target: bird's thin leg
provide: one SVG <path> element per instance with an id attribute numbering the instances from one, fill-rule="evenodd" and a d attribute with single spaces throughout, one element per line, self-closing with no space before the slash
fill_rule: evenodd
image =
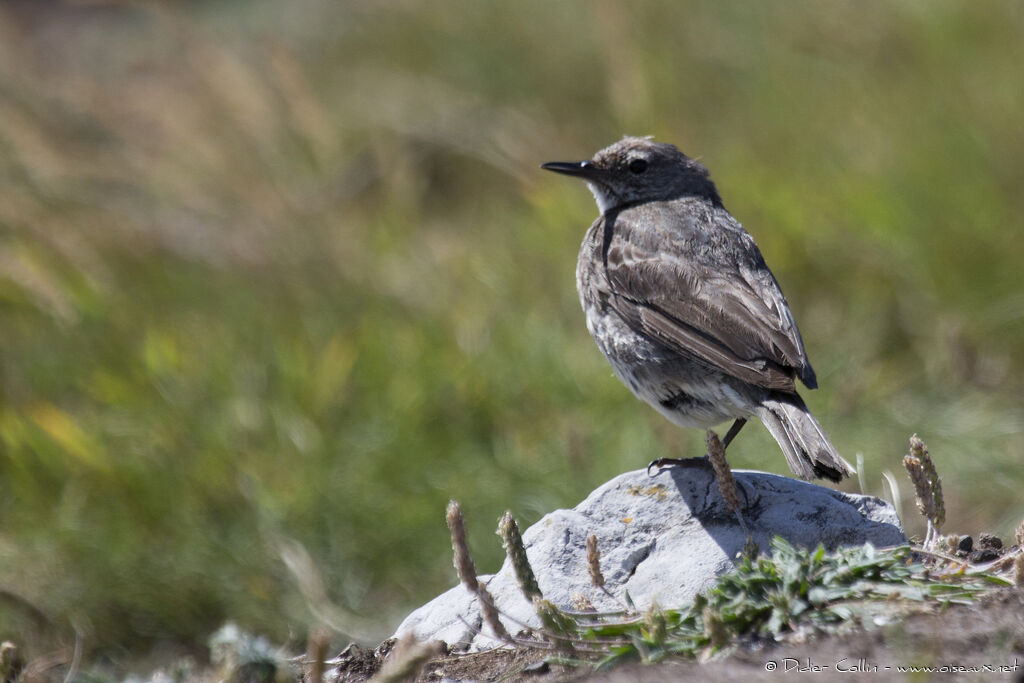
<path id="1" fill-rule="evenodd" d="M 745 418 L 737 418 L 731 426 L 722 440 L 723 449 L 727 448 L 731 442 L 741 430 L 747 421 Z"/>
<path id="2" fill-rule="evenodd" d="M 652 468 L 659 468 L 669 466 L 705 466 L 708 462 L 708 454 L 703 456 L 690 458 L 660 458 L 653 460 L 648 464 L 647 469 L 648 475 L 650 475 Z M 734 421 L 721 443 L 724 450 L 736 436 L 747 422 L 746 418 L 739 418 Z"/>

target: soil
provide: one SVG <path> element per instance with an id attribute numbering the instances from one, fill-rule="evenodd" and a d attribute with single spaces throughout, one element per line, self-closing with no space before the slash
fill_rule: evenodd
<path id="1" fill-rule="evenodd" d="M 917 679 L 1024 681 L 1024 589 L 1007 589 L 992 593 L 973 606 L 952 605 L 941 611 L 913 614 L 902 621 L 865 632 L 814 637 L 802 643 L 742 643 L 729 654 L 705 663 L 685 659 L 654 664 L 631 663 L 600 674 L 587 666 L 573 668 L 544 662 L 551 653 L 527 649 L 513 650 L 503 649 L 471 654 L 450 654 L 429 660 L 415 680 L 424 683 L 443 681 L 535 681 L 545 683 L 571 681 L 618 683 L 668 681 L 742 680 L 746 683 L 778 680 L 793 673 L 832 677 L 840 673 L 844 681 L 879 681 Z M 378 669 L 393 641 L 386 641 L 377 652 L 350 648 L 326 680 L 365 681 Z M 936 667 L 929 673 L 911 674 L 905 667 Z"/>

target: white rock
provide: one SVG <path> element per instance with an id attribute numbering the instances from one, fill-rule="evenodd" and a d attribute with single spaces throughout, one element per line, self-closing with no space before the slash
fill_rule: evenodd
<path id="1" fill-rule="evenodd" d="M 663 607 L 681 606 L 731 568 L 747 537 L 722 497 L 709 464 L 702 460 L 686 466 L 664 468 L 652 477 L 644 470 L 624 473 L 600 487 L 572 510 L 555 510 L 523 533 L 527 554 L 545 598 L 562 608 L 573 609 L 574 596 L 584 595 L 598 611 L 622 609 L 626 591 L 641 611 L 655 601 Z M 893 506 L 875 497 L 844 493 L 791 478 L 759 472 L 735 470 L 734 475 L 740 491 L 744 519 L 757 545 L 768 552 L 771 539 L 778 534 L 797 546 L 814 547 L 822 542 L 828 550 L 870 542 L 879 548 L 907 542 Z M 411 631 L 419 640 L 440 639 L 452 646 L 486 649 L 500 645 L 481 619 L 476 597 L 459 584 L 410 614 L 397 629 L 398 638 Z M 510 634 L 540 625 L 532 606 L 522 595 L 508 559 L 497 574 L 484 578 Z M 593 532 L 598 537 L 605 591 L 591 585 L 586 559 L 585 538 Z"/>

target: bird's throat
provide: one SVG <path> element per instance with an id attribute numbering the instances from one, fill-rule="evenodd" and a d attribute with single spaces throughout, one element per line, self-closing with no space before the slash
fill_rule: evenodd
<path id="1" fill-rule="evenodd" d="M 614 196 L 609 193 L 605 187 L 593 182 L 587 182 L 587 185 L 594 197 L 601 213 L 604 214 L 606 211 L 614 206 Z"/>

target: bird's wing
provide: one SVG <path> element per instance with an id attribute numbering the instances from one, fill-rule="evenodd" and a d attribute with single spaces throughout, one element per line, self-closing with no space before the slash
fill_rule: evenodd
<path id="1" fill-rule="evenodd" d="M 696 358 L 742 380 L 771 389 L 795 392 L 794 374 L 810 388 L 816 387 L 816 380 L 786 300 L 751 237 L 722 211 L 717 220 L 729 219 L 729 226 L 714 226 L 707 215 L 703 226 L 692 219 L 686 227 L 666 225 L 666 213 L 633 215 L 607 216 L 604 253 L 611 305 L 633 329 L 655 339 L 681 353 Z"/>

